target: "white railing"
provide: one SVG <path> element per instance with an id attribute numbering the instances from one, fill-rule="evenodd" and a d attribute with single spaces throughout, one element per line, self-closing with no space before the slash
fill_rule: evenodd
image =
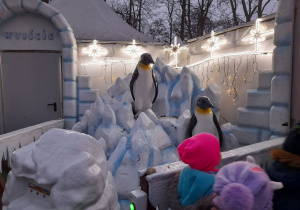
<path id="1" fill-rule="evenodd" d="M 148 184 L 148 199 L 150 203 L 153 207 L 159 207 L 160 210 L 168 209 L 168 201 L 167 197 L 168 187 L 170 182 L 176 173 L 177 173 L 181 170 L 187 165 L 180 161 L 169 164 L 161 165 L 154 168 L 156 172 L 152 174 L 144 177 Z M 253 156 L 256 162 L 260 166 L 265 169 L 271 165 L 272 161 L 270 155 L 270 150 L 276 148 L 280 148 L 285 138 L 279 138 L 277 139 L 270 140 L 239 148 L 225 152 L 222 152 L 222 161 L 218 168 L 235 161 L 245 160 L 248 155 Z"/>
<path id="2" fill-rule="evenodd" d="M 3 157 L 4 160 L 8 161 L 8 165 L 10 166 L 11 156 L 12 152 L 13 152 L 18 149 L 39 139 L 42 134 L 43 134 L 52 128 L 63 128 L 64 124 L 64 120 L 63 119 L 61 120 L 54 120 L 39 124 L 15 131 L 1 135 L 0 136 L 0 157 Z M 0 161 L 0 173 L 2 173 L 2 161 Z"/>

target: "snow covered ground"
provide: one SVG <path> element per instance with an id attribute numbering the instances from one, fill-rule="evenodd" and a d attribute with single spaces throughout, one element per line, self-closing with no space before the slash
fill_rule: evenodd
<path id="1" fill-rule="evenodd" d="M 81 133 L 59 129 L 52 129 L 44 134 L 39 141 L 30 144 L 14 152 L 12 156 L 12 169 L 9 174 L 2 201 L 4 210 L 37 209 L 49 210 L 54 209 L 73 210 L 78 209 L 91 209 L 116 210 L 120 209 L 115 183 L 112 175 L 108 168 L 107 161 L 103 150 L 101 144 L 92 137 Z"/>

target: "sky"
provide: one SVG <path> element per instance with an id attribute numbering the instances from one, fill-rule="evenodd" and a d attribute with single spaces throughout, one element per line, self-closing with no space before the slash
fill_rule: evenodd
<path id="1" fill-rule="evenodd" d="M 265 11 L 264 13 L 268 15 L 271 14 L 275 13 L 277 11 L 278 1 L 279 0 L 271 0 L 271 2 L 266 6 Z M 106 0 L 106 1 L 110 6 L 112 2 L 127 2 L 130 0 Z M 156 7 L 155 9 L 157 12 L 157 9 L 159 9 L 159 11 L 166 11 L 166 8 L 165 8 L 162 6 L 158 8 Z M 243 13 L 241 5 L 238 9 L 239 12 L 237 12 L 241 14 Z M 197 0 L 192 0 L 192 2 L 197 3 Z M 268 0 L 263 0 L 263 4 L 264 3 Z M 256 17 L 258 16 L 254 17 L 254 19 L 258 18 Z M 217 2 L 216 0 L 215 2 Z"/>

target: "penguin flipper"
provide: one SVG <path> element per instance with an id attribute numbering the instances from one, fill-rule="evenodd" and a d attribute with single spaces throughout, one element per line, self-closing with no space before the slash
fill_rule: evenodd
<path id="1" fill-rule="evenodd" d="M 218 121 L 216 116 L 213 112 L 213 121 L 217 129 L 219 137 L 220 146 L 222 146 L 223 138 L 223 134 Z"/>
<path id="2" fill-rule="evenodd" d="M 134 84 L 136 80 L 139 76 L 139 73 L 137 68 L 135 68 L 135 69 L 130 82 L 130 90 L 133 100 L 135 100 L 134 94 L 133 90 Z"/>
<path id="3" fill-rule="evenodd" d="M 156 76 L 153 69 L 152 70 L 152 78 L 154 83 L 155 89 L 155 94 L 154 98 L 152 102 L 153 103 L 156 101 L 158 93 L 158 84 Z"/>
<path id="4" fill-rule="evenodd" d="M 188 129 L 188 136 L 190 137 L 194 136 L 192 134 L 193 130 L 197 123 L 197 119 L 194 113 L 190 121 L 190 123 Z"/>

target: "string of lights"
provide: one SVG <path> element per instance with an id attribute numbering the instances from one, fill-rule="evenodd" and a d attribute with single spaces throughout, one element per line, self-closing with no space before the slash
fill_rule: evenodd
<path id="1" fill-rule="evenodd" d="M 214 72 L 217 66 L 217 73 L 223 74 L 223 81 L 220 83 L 226 86 L 226 90 L 229 96 L 233 96 L 234 103 L 238 100 L 237 83 L 238 72 L 241 67 L 244 58 L 246 55 L 246 69 L 242 77 L 245 83 L 249 83 L 253 82 L 258 71 L 257 55 L 269 55 L 273 53 L 270 51 L 263 51 L 259 50 L 259 42 L 265 41 L 265 36 L 274 33 L 274 30 L 264 31 L 264 28 L 260 26 L 260 20 L 256 19 L 255 29 L 250 31 L 251 35 L 242 39 L 242 41 L 250 41 L 250 44 L 254 44 L 255 47 L 254 51 L 248 51 L 215 55 L 213 53 L 228 41 L 224 40 L 219 40 L 214 31 L 211 32 L 211 36 L 207 43 L 201 47 L 210 52 L 210 57 L 185 66 L 199 72 L 200 70 L 203 83 L 207 86 L 209 82 L 213 81 L 215 78 L 210 78 L 210 74 Z M 140 47 L 136 46 L 135 40 L 133 40 L 132 45 L 127 46 L 126 48 L 121 51 L 131 56 L 131 60 L 110 60 L 106 58 L 102 60 L 96 60 L 97 57 L 107 54 L 107 51 L 98 45 L 96 40 L 94 40 L 92 45 L 90 45 L 88 49 L 83 49 L 83 52 L 93 57 L 92 62 L 84 63 L 80 64 L 83 66 L 100 66 L 102 70 L 100 76 L 104 75 L 105 82 L 107 85 L 106 76 L 108 67 L 110 64 L 111 84 L 113 80 L 113 70 L 112 66 L 119 63 L 123 64 L 124 71 L 124 75 L 126 75 L 126 65 L 136 65 L 135 59 L 144 52 Z M 185 46 L 181 46 L 177 42 L 177 38 L 175 35 L 174 42 L 170 48 L 163 49 L 167 52 L 170 52 L 170 55 L 174 55 L 174 60 L 168 65 L 175 65 L 175 69 L 179 70 L 184 67 L 178 67 L 178 55 L 182 49 L 189 49 Z M 250 68 L 252 68 L 252 75 L 250 78 Z M 250 59 L 252 55 L 252 66 Z M 229 72 L 231 68 L 233 72 Z"/>
<path id="2" fill-rule="evenodd" d="M 214 36 L 214 32 L 212 29 L 211 34 L 211 39 L 208 40 L 208 44 L 202 46 L 201 48 L 207 48 L 207 51 L 211 53 L 210 57 L 213 57 L 213 54 L 216 49 L 219 49 L 219 45 L 225 44 L 226 42 L 225 40 L 219 41 L 218 42 L 218 37 L 216 37 Z"/>
<path id="3" fill-rule="evenodd" d="M 168 52 L 169 51 L 171 52 L 170 55 L 174 55 L 175 68 L 176 66 L 177 68 L 178 62 L 178 55 L 180 52 L 180 50 L 187 49 L 187 47 L 185 46 L 180 47 L 180 43 L 177 44 L 177 38 L 175 35 L 174 40 L 174 44 L 171 44 L 171 48 L 169 48 L 163 49 Z"/>
<path id="4" fill-rule="evenodd" d="M 251 35 L 246 37 L 241 40 L 246 41 L 250 40 L 250 44 L 254 43 L 255 47 L 254 51 L 247 51 L 235 53 L 228 53 L 224 54 L 214 55 L 215 50 L 219 49 L 219 45 L 228 43 L 224 40 L 218 41 L 218 39 L 215 35 L 214 31 L 211 32 L 211 38 L 207 41 L 209 42 L 200 48 L 206 48 L 210 53 L 210 57 L 185 66 L 194 69 L 198 66 L 197 71 L 199 71 L 199 67 L 202 66 L 202 72 L 201 74 L 203 83 L 206 83 L 206 87 L 210 81 L 209 72 L 210 68 L 210 73 L 214 72 L 215 66 L 219 66 L 217 72 L 221 73 L 221 66 L 220 59 L 223 59 L 223 80 L 221 84 L 226 85 L 226 90 L 229 96 L 233 96 L 233 101 L 236 102 L 239 97 L 237 89 L 237 74 L 242 64 L 243 58 L 245 56 L 247 56 L 247 64 L 246 70 L 243 76 L 244 84 L 253 82 L 258 71 L 257 55 L 269 55 L 273 53 L 270 51 L 259 51 L 259 42 L 265 41 L 265 36 L 274 33 L 274 30 L 264 31 L 264 28 L 260 26 L 260 19 L 256 19 L 255 30 L 250 31 Z M 252 79 L 250 80 L 248 79 L 249 69 L 249 56 L 252 56 Z M 230 74 L 230 63 L 233 63 L 233 67 L 232 77 Z M 177 64 L 177 60 L 175 60 L 176 65 L 175 69 L 181 69 L 184 67 L 178 67 Z M 206 67 L 206 77 L 204 72 Z M 217 61 L 217 64 L 214 63 Z"/>

